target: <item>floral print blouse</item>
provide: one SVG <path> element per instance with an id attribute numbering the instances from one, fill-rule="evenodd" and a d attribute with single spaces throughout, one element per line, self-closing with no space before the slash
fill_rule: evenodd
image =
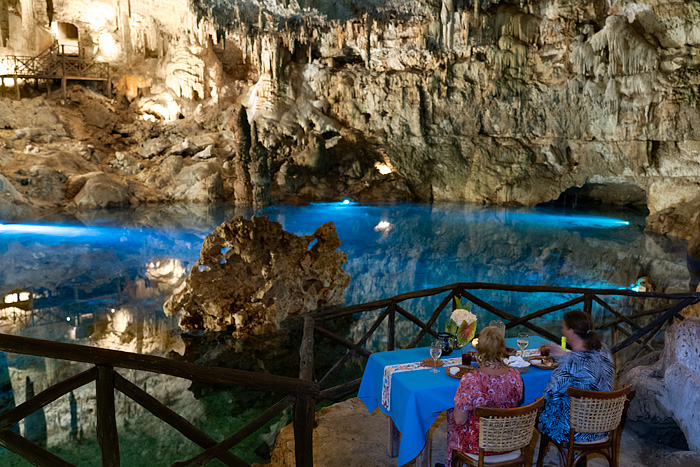
<path id="1" fill-rule="evenodd" d="M 502 375 L 488 375 L 479 371 L 470 371 L 461 378 L 455 397 L 455 407 L 464 411 L 469 411 L 468 420 L 463 426 L 455 423 L 453 409 L 447 411 L 447 450 L 446 467 L 451 467 L 452 450 L 459 450 L 466 453 L 479 454 L 479 421 L 474 412 L 476 408 L 481 406 L 497 408 L 512 408 L 518 406 L 523 399 L 524 387 L 521 375 L 516 369 L 511 368 L 508 372 Z"/>

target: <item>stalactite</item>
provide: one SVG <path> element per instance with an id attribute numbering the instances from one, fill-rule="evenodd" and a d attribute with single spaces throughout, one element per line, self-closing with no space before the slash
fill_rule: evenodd
<path id="1" fill-rule="evenodd" d="M 442 0 L 441 12 L 440 16 L 442 29 L 441 34 L 441 42 L 444 49 L 452 49 L 453 45 L 454 23 L 454 15 L 455 9 L 453 0 Z"/>
<path id="2" fill-rule="evenodd" d="M 252 188 L 250 178 L 250 152 L 252 147 L 251 136 L 251 129 L 245 108 L 241 106 L 237 114 L 235 124 L 233 130 L 238 143 L 236 153 L 234 157 L 234 164 L 236 175 L 236 180 L 234 184 L 234 196 L 237 203 L 242 204 L 252 204 Z"/>
<path id="3" fill-rule="evenodd" d="M 612 76 L 608 81 L 608 82 L 604 96 L 604 101 L 607 105 L 610 112 L 613 113 L 617 113 L 619 108 L 619 100 L 620 100 L 618 92 L 616 79 Z"/>
<path id="4" fill-rule="evenodd" d="M 583 36 L 577 36 L 573 45 L 572 44 L 570 59 L 572 63 L 576 66 L 578 73 L 585 76 L 591 73 L 595 70 L 596 57 L 597 57 L 590 43 L 583 42 Z"/>
<path id="5" fill-rule="evenodd" d="M 50 27 L 53 22 L 54 11 L 53 0 L 46 0 L 46 10 L 48 19 L 48 23 Z"/>
<path id="6" fill-rule="evenodd" d="M 365 14 L 366 43 L 366 53 L 365 66 L 370 69 L 371 55 L 371 40 L 372 22 L 373 22 L 372 18 L 369 14 Z"/>
<path id="7" fill-rule="evenodd" d="M 257 125 L 254 121 L 252 129 L 252 147 L 250 151 L 250 173 L 252 189 L 253 206 L 258 207 L 270 206 L 270 188 L 271 182 L 268 159 L 268 151 L 258 138 Z"/>
<path id="8" fill-rule="evenodd" d="M 599 52 L 607 47 L 609 60 L 608 75 L 613 76 L 619 74 L 620 70 L 623 74 L 628 75 L 658 69 L 659 61 L 656 49 L 651 45 L 630 26 L 626 18 L 622 16 L 611 16 L 606 19 L 606 26 L 590 39 L 590 44 L 594 52 Z"/>
<path id="9" fill-rule="evenodd" d="M 496 32 L 500 35 L 509 35 L 518 38 L 519 40 L 528 44 L 534 44 L 539 36 L 539 31 L 540 23 L 539 19 L 534 16 L 529 14 L 525 14 L 515 11 L 511 8 L 500 8 L 496 15 Z"/>
<path id="10" fill-rule="evenodd" d="M 9 9 L 8 0 L 0 0 L 0 46 L 7 47 L 10 35 L 9 16 Z"/>

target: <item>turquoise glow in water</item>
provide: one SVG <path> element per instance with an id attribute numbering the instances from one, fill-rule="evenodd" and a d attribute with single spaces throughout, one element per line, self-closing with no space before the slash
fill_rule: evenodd
<path id="1" fill-rule="evenodd" d="M 311 234 L 321 223 L 333 221 L 348 259 L 345 269 L 352 278 L 344 296 L 347 304 L 367 302 L 406 292 L 460 282 L 487 282 L 520 284 L 628 288 L 642 275 L 650 275 L 662 291 L 686 291 L 690 280 L 684 242 L 644 233 L 644 216 L 630 212 L 590 213 L 543 208 L 498 208 L 451 203 L 438 205 L 402 204 L 364 205 L 340 202 L 295 206 L 275 205 L 259 212 L 223 206 L 160 206 L 121 211 L 102 211 L 80 214 L 80 219 L 57 216 L 0 225 L 0 297 L 28 290 L 36 296 L 32 316 L 0 309 L 0 332 L 141 352 L 162 353 L 170 349 L 172 334 L 177 334 L 177 318 L 163 316 L 162 307 L 178 281 L 197 261 L 204 238 L 222 222 L 236 216 L 268 215 L 294 234 Z M 222 439 L 241 427 L 273 402 L 260 396 L 260 391 L 235 392 L 236 400 L 225 391 L 194 399 L 189 384 L 143 372 L 128 375 L 139 387 L 158 388 L 158 394 L 196 414 L 195 407 L 208 415 L 201 429 Z M 135 409 L 119 416 L 128 417 L 130 430 L 119 431 L 123 462 L 129 463 L 129 452 L 139 459 L 128 465 L 138 465 L 144 459 L 163 459 L 168 465 L 200 451 L 181 437 L 155 431 L 148 419 Z M 297 376 L 296 362 L 289 364 L 279 356 L 296 359 L 298 342 L 291 352 L 235 356 L 229 364 L 243 368 Z M 10 356 L 14 388 L 22 388 L 25 373 L 44 382 L 43 372 L 72 375 L 69 363 Z M 551 303 L 517 294 L 496 294 L 479 291 L 476 295 L 513 314 L 523 314 Z M 69 418 L 67 401 L 57 403 L 63 415 L 46 417 L 49 436 L 65 434 L 66 428 L 58 422 Z M 406 304 L 406 309 L 423 317 L 432 312 L 441 298 L 433 297 Z M 402 346 L 415 335 L 417 328 L 405 320 L 397 319 L 397 345 Z M 95 442 L 78 446 L 70 459 L 77 465 L 85 464 L 78 455 L 99 458 Z M 353 338 L 363 335 L 373 320 L 360 318 L 345 324 Z M 252 462 L 260 460 L 249 455 L 261 440 L 253 437 L 234 452 Z M 78 409 L 94 410 L 93 390 L 88 388 L 78 396 Z M 365 348 L 383 350 L 386 344 L 383 327 L 366 343 Z M 345 350 L 328 348 L 323 354 L 329 367 Z M 358 363 L 343 376 L 350 380 L 361 376 Z M 492 318 L 481 312 L 479 329 Z M 0 465 L 25 465 L 9 463 L 0 449 Z M 85 426 L 86 436 L 94 436 L 94 426 Z M 447 310 L 436 325 L 443 328 Z"/>
<path id="2" fill-rule="evenodd" d="M 29 290 L 51 302 L 53 309 L 68 316 L 78 313 L 105 313 L 116 305 L 147 307 L 158 314 L 171 289 L 159 282 L 162 278 L 154 277 L 152 269 L 173 263 L 189 270 L 197 260 L 203 239 L 220 223 L 236 215 L 252 216 L 266 214 L 295 234 L 311 234 L 321 223 L 333 221 L 349 259 L 344 269 L 352 276 L 346 295 L 346 304 L 362 303 L 403 293 L 458 282 L 489 282 L 518 284 L 629 288 L 642 275 L 651 275 L 661 289 L 676 291 L 687 290 L 688 278 L 684 242 L 644 233 L 644 216 L 630 212 L 592 213 L 545 208 L 500 208 L 451 203 L 438 205 L 402 204 L 361 205 L 350 201 L 297 206 L 278 205 L 256 212 L 224 207 L 180 206 L 145 208 L 127 211 L 103 211 L 91 213 L 89 218 L 0 224 L 0 254 L 6 267 L 0 273 L 0 293 L 15 289 Z M 128 292 L 133 282 L 150 290 L 147 298 L 130 296 Z"/>

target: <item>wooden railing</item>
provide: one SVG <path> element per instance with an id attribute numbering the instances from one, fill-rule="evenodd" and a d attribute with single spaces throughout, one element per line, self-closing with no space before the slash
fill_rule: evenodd
<path id="1" fill-rule="evenodd" d="M 419 328 L 405 347 L 416 347 L 426 335 L 437 337 L 437 331 L 433 328 L 443 311 L 452 309 L 453 298 L 459 297 L 506 322 L 506 329 L 523 326 L 553 341 L 558 341 L 558 336 L 532 321 L 553 313 L 580 306 L 590 314 L 596 305 L 609 320 L 598 328 L 612 331 L 611 351 L 615 353 L 636 344 L 639 348 L 637 353 L 650 348 L 649 341 L 670 321 L 683 318 L 680 313 L 685 307 L 700 302 L 700 293 L 680 293 L 670 294 L 614 289 L 600 289 L 510 285 L 479 283 L 458 283 L 445 286 L 407 293 L 370 303 L 316 311 L 305 316 L 300 354 L 299 379 L 216 367 L 205 367 L 158 357 L 0 334 L 0 351 L 88 363 L 94 367 L 50 387 L 15 408 L 0 414 L 0 445 L 37 465 L 66 466 L 70 464 L 11 430 L 17 422 L 73 390 L 96 380 L 97 404 L 97 437 L 102 453 L 102 466 L 119 466 L 119 449 L 113 391 L 120 391 L 202 448 L 201 452 L 192 458 L 172 465 L 179 467 L 202 465 L 215 458 L 230 466 L 250 466 L 229 450 L 287 408 L 293 406 L 296 466 L 309 467 L 313 465 L 312 437 L 316 402 L 349 394 L 360 386 L 360 378 L 334 386 L 330 384 L 332 378 L 355 354 L 367 358 L 372 352 L 364 347 L 383 323 L 386 327 L 386 346 L 382 350 L 394 350 L 396 346 L 396 319 L 401 316 Z M 239 431 L 219 443 L 118 373 L 117 369 L 141 370 L 209 383 L 216 383 L 284 393 L 284 397 Z M 550 294 L 570 294 L 574 297 L 521 316 L 507 312 L 478 296 L 479 291 Z M 318 382 L 314 381 L 314 340 L 315 334 L 341 345 L 346 351 Z M 341 318 L 380 311 L 365 334 L 356 343 L 330 330 L 326 324 Z M 664 306 L 627 314 L 609 304 L 605 299 L 613 296 L 626 297 L 637 300 L 661 299 L 667 302 Z M 425 322 L 409 311 L 406 302 L 444 295 Z M 650 322 L 643 326 L 634 321 L 640 317 Z"/>
<path id="2" fill-rule="evenodd" d="M 613 355 L 634 344 L 639 346 L 637 354 L 649 348 L 649 342 L 668 323 L 677 318 L 682 319 L 680 313 L 685 307 L 700 302 L 700 293 L 673 293 L 637 292 L 627 289 L 601 289 L 570 287 L 528 286 L 481 283 L 456 283 L 440 287 L 411 292 L 372 302 L 333 309 L 320 310 L 309 315 L 307 319 L 312 321 L 316 333 L 346 348 L 345 354 L 328 371 L 319 381 L 322 395 L 331 389 L 323 389 L 333 375 L 338 372 L 355 354 L 366 358 L 372 353 L 363 346 L 384 322 L 386 326 L 386 348 L 377 350 L 394 350 L 396 346 L 396 319 L 401 316 L 419 328 L 405 348 L 413 348 L 428 334 L 436 338 L 439 331 L 432 329 L 439 317 L 455 298 L 460 298 L 488 312 L 504 321 L 507 329 L 522 326 L 556 343 L 561 337 L 531 321 L 569 308 L 578 307 L 591 314 L 596 303 L 611 320 L 598 327 L 603 330 L 611 329 L 613 338 L 609 345 Z M 523 316 L 518 316 L 501 309 L 476 295 L 477 291 L 491 291 L 554 295 L 572 294 L 576 297 L 529 313 Z M 327 329 L 324 323 L 346 316 L 381 311 L 368 330 L 356 343 Z M 646 311 L 636 311 L 629 316 L 607 303 L 603 297 L 629 297 L 643 300 L 660 299 L 671 301 L 670 305 Z M 407 310 L 406 302 L 444 294 L 442 300 L 425 322 Z M 343 390 L 349 391 L 359 387 L 360 378 L 342 385 Z M 652 320 L 642 327 L 634 320 L 643 317 Z M 336 387 L 334 391 L 338 392 L 342 387 Z"/>
<path id="3" fill-rule="evenodd" d="M 309 380 L 270 375 L 232 369 L 200 366 L 159 357 L 0 334 L 0 351 L 93 364 L 93 368 L 53 385 L 15 408 L 0 414 L 0 445 L 38 466 L 69 466 L 69 463 L 12 431 L 17 422 L 73 390 L 96 380 L 97 420 L 97 438 L 102 454 L 102 465 L 112 467 L 120 465 L 114 397 L 114 391 L 118 390 L 171 426 L 203 449 L 199 454 L 188 460 L 174 464 L 179 467 L 203 465 L 215 458 L 230 466 L 250 467 L 248 463 L 228 451 L 290 406 L 294 406 L 294 424 L 297 466 L 312 467 L 311 441 L 315 401 L 320 396 L 319 383 Z M 153 372 L 201 382 L 223 384 L 286 394 L 282 399 L 234 434 L 219 443 L 117 372 L 119 368 Z"/>
<path id="4" fill-rule="evenodd" d="M 108 62 L 87 62 L 83 57 L 82 48 L 76 48 L 78 53 L 71 53 L 74 47 L 68 47 L 55 43 L 35 56 L 0 56 L 0 83 L 4 89 L 4 78 L 14 79 L 17 96 L 19 100 L 19 79 L 42 79 L 47 80 L 47 87 L 50 93 L 50 80 L 60 79 L 63 92 L 65 98 L 67 80 L 79 80 L 102 81 L 107 84 L 106 94 L 111 94 L 111 69 Z"/>

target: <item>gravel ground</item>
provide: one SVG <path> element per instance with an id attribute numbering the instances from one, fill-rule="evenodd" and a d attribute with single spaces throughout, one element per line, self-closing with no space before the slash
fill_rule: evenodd
<path id="1" fill-rule="evenodd" d="M 389 457 L 387 453 L 387 442 L 389 418 L 377 409 L 371 415 L 359 399 L 354 398 L 323 409 L 316 414 L 317 425 L 314 432 L 314 467 L 397 467 L 396 458 Z M 678 450 L 639 436 L 637 432 L 644 432 L 643 426 L 628 423 L 623 432 L 620 450 L 620 467 L 695 467 L 700 466 L 700 453 Z M 293 442 L 293 431 L 290 425 L 283 429 L 272 455 L 272 462 L 268 466 L 277 467 L 294 465 Z M 432 465 L 438 462 L 444 462 L 446 445 L 446 421 L 444 414 L 436 420 L 431 429 L 432 449 Z M 545 456 L 543 466 L 554 467 L 558 466 L 558 454 L 551 446 Z M 603 457 L 588 460 L 588 467 L 601 467 L 609 465 Z M 409 467 L 415 467 L 417 463 L 413 461 L 405 465 Z M 537 439 L 533 443 L 537 449 Z"/>

